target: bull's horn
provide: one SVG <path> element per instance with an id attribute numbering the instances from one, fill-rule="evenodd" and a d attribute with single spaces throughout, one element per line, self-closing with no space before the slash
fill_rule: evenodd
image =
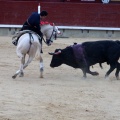
<path id="1" fill-rule="evenodd" d="M 61 53 L 61 50 L 57 51 L 59 52 L 51 53 L 49 52 L 50 55 L 57 55 Z"/>
<path id="2" fill-rule="evenodd" d="M 54 53 L 50 53 L 49 51 L 49 55 L 54 55 Z"/>

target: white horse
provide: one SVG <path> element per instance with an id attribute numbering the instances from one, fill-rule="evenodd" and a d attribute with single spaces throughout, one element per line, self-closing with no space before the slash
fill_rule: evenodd
<path id="1" fill-rule="evenodd" d="M 43 64 L 43 60 L 41 56 L 41 52 L 42 48 L 41 42 L 42 42 L 40 37 L 35 33 L 31 31 L 27 30 L 23 31 L 21 31 L 14 37 L 19 37 L 19 38 L 16 50 L 17 55 L 21 60 L 21 64 L 19 70 L 17 70 L 15 74 L 11 77 L 14 79 L 16 78 L 19 73 L 19 77 L 23 77 L 24 76 L 24 72 L 23 71 L 33 59 L 35 57 L 36 53 L 36 51 L 39 59 L 40 65 L 40 77 L 43 78 L 43 72 L 44 68 Z M 50 24 L 46 24 L 41 26 L 41 31 L 46 38 L 46 39 L 45 41 L 43 37 L 44 42 L 49 46 L 52 43 L 55 38 L 56 40 L 56 35 L 60 33 L 60 32 L 56 26 L 55 25 L 51 26 Z M 25 62 L 25 58 L 26 54 L 28 54 L 28 58 L 27 62 Z M 37 51 L 39 51 L 38 53 Z"/>

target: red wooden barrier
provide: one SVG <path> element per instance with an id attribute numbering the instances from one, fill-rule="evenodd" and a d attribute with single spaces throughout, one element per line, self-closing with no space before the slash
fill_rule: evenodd
<path id="1" fill-rule="evenodd" d="M 110 4 L 94 3 L 82 3 L 64 2 L 41 2 L 41 10 L 45 10 L 48 11 L 49 14 L 47 19 L 49 22 L 53 22 L 57 25 L 68 26 L 76 26 L 95 27 L 120 27 L 120 4 L 116 4 L 108 3 Z M 36 11 L 37 11 L 38 3 L 40 2 L 36 1 L 0 1 L 0 24 L 23 24 L 24 22 L 31 13 L 31 12 Z"/>

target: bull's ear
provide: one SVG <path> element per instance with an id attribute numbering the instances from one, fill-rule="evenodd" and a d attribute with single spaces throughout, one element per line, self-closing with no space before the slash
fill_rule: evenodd
<path id="1" fill-rule="evenodd" d="M 57 54 L 61 54 L 61 50 L 58 51 L 53 54 L 59 55 Z"/>

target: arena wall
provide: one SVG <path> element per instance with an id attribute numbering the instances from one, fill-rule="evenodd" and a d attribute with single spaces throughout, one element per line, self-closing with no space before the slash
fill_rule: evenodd
<path id="1" fill-rule="evenodd" d="M 59 2 L 62 0 L 54 0 L 55 2 L 45 0 L 46 1 L 42 2 L 43 0 L 41 0 L 40 4 L 41 6 L 41 10 L 45 10 L 48 11 L 49 15 L 46 20 L 46 21 L 53 22 L 62 30 L 64 36 L 81 37 L 120 37 L 120 10 L 120 4 L 114 3 L 104 4 L 101 2 L 97 0 L 99 2 L 95 3 L 91 3 L 65 2 Z M 2 0 L 1 2 L 0 0 L 0 24 L 2 27 L 0 26 L 0 35 L 4 35 L 8 34 L 9 35 L 15 31 L 19 30 L 19 27 L 13 27 L 14 25 L 22 25 L 32 12 L 38 10 L 38 7 L 39 1 L 26 1 L 28 0 L 22 1 L 18 0 L 14 1 L 11 0 L 7 1 Z M 100 30 L 100 27 L 106 27 L 106 29 Z M 8 25 L 9 26 L 8 27 L 4 27 L 4 25 Z M 69 25 L 72 28 L 67 29 Z M 62 26 L 64 27 L 62 29 L 61 25 Z M 13 26 L 9 27 L 11 25 Z M 115 29 L 118 28 L 117 30 Z"/>
<path id="2" fill-rule="evenodd" d="M 57 25 L 66 26 L 79 26 L 98 27 L 120 27 L 120 4 L 116 4 L 108 3 L 110 4 L 94 3 L 81 3 L 63 2 L 41 2 L 41 10 L 47 10 L 49 13 L 49 15 L 47 19 L 48 21 L 56 23 Z M 37 11 L 37 7 L 39 2 L 35 1 L 0 1 L 0 24 L 15 24 L 20 25 L 24 23 L 24 22 L 31 13 L 31 12 L 36 11 Z"/>

